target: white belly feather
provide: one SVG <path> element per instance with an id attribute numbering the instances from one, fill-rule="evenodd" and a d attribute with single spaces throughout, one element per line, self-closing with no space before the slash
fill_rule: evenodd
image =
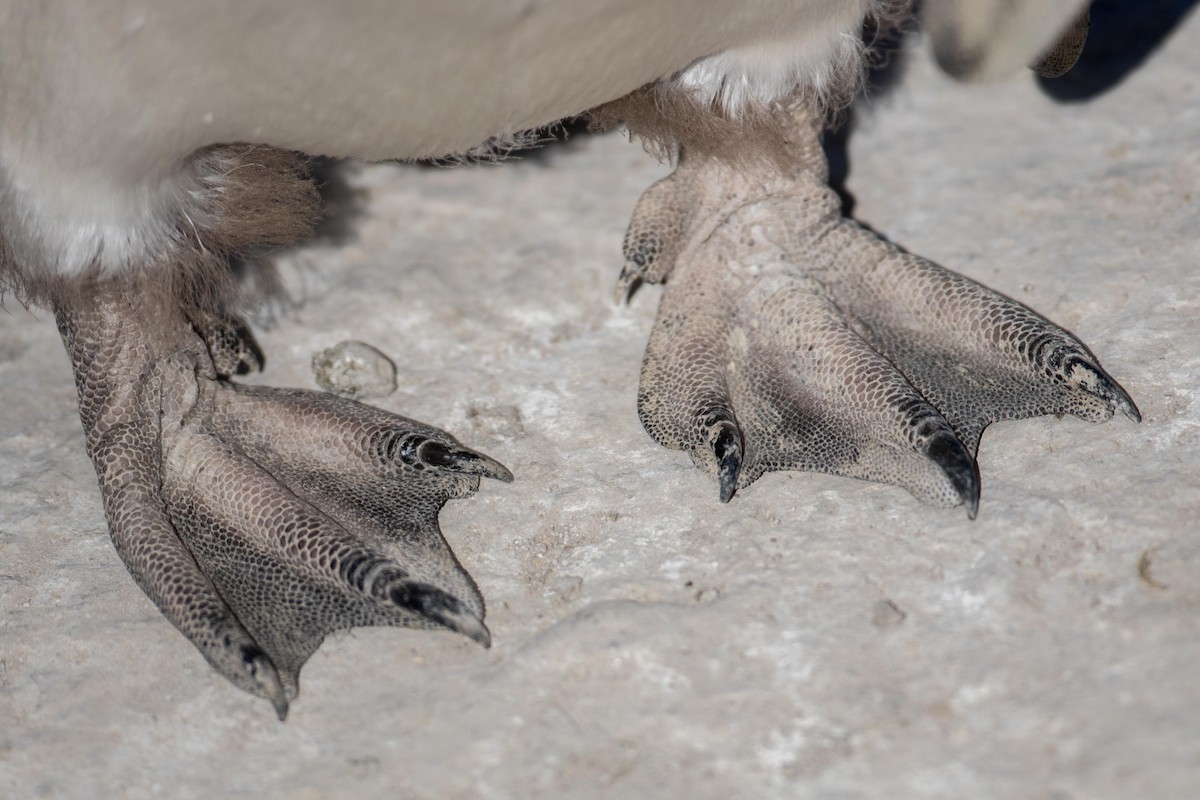
<path id="1" fill-rule="evenodd" d="M 183 221 L 201 224 L 192 153 L 215 144 L 245 142 L 319 155 L 382 159 L 421 158 L 465 151 L 491 137 L 533 128 L 605 103 L 658 79 L 736 113 L 749 104 L 766 104 L 803 86 L 819 97 L 858 77 L 861 55 L 859 33 L 866 14 L 906 0 L 475 0 L 292 0 L 0 0 L 0 259 L 27 276 L 72 275 L 94 266 L 106 271 L 148 262 Z M 1013 5 L 1041 7 L 1035 0 L 980 0 L 991 13 Z"/>

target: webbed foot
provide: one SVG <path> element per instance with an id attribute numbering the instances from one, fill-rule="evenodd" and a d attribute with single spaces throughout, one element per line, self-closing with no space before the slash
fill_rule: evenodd
<path id="1" fill-rule="evenodd" d="M 60 297 L 54 310 L 74 368 L 89 455 L 96 466 L 112 538 L 122 559 L 140 586 L 216 669 L 237 686 L 272 702 L 282 720 L 298 690 L 299 670 L 329 632 L 356 626 L 379 625 L 452 629 L 488 646 L 482 596 L 439 532 L 438 513 L 447 500 L 473 495 L 482 476 L 511 482 L 513 476 L 497 462 L 463 446 L 440 430 L 349 400 L 317 392 L 237 386 L 223 377 L 256 368 L 261 360 L 243 328 L 221 314 L 190 312 L 144 279 L 115 279 L 76 288 Z"/>
<path id="2" fill-rule="evenodd" d="M 617 288 L 622 297 L 641 281 L 667 284 L 642 367 L 638 404 L 644 427 L 661 445 L 690 452 L 695 463 L 717 478 L 722 503 L 769 470 L 813 470 L 894 484 L 935 506 L 965 505 L 974 518 L 981 488 L 975 456 L 983 429 L 993 421 L 1067 413 L 1090 421 L 1106 421 L 1117 408 L 1136 422 L 1141 417 L 1129 395 L 1104 371 L 1093 354 L 1073 336 L 1022 305 L 968 279 L 905 252 L 842 216 L 839 199 L 830 189 L 817 126 L 801 114 L 784 122 L 796 159 L 791 166 L 752 162 L 734 167 L 712 158 L 683 156 L 675 172 L 642 194 L 624 243 L 626 263 Z"/>

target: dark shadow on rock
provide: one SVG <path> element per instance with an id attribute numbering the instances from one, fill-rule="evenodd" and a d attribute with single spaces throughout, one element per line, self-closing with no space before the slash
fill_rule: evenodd
<path id="1" fill-rule="evenodd" d="M 299 244 L 301 248 L 310 244 L 343 245 L 358 239 L 358 225 L 367 212 L 368 191 L 354 186 L 350 177 L 357 166 L 353 160 L 317 157 L 309 160 L 309 173 L 320 195 L 322 216 L 316 226 L 312 237 Z M 303 305 L 303 299 L 294 296 L 286 289 L 276 266 L 276 257 L 295 251 L 291 246 L 277 250 L 253 251 L 231 258 L 230 268 L 243 293 L 238 312 L 249 317 L 256 325 L 269 328 L 279 316 Z M 473 165 L 483 168 L 502 168 L 508 162 L 523 161 L 546 167 L 552 166 L 551 157 L 573 147 L 576 142 L 589 133 L 585 118 L 567 119 L 530 135 L 531 145 L 510 150 L 498 150 L 492 157 L 483 152 L 459 158 L 433 159 L 399 163 L 413 169 L 469 168 Z"/>
<path id="2" fill-rule="evenodd" d="M 1165 40 L 1197 5 L 1200 0 L 1093 0 L 1091 8 L 1091 27 L 1080 59 L 1072 69 L 1059 78 L 1038 78 L 1040 88 L 1050 97 L 1061 102 L 1080 102 L 1089 100 L 1114 88 L 1137 69 Z"/>
<path id="3" fill-rule="evenodd" d="M 316 225 L 312 237 L 300 243 L 299 248 L 314 243 L 341 245 L 354 241 L 358 235 L 357 224 L 366 212 L 367 191 L 354 187 L 348 179 L 348 171 L 354 168 L 352 162 L 340 159 L 319 157 L 309 160 L 309 173 L 320 195 L 322 216 Z M 269 329 L 280 314 L 303 305 L 301 301 L 286 290 L 276 265 L 276 256 L 294 251 L 293 246 L 277 250 L 253 251 L 230 258 L 230 268 L 242 292 L 237 311 L 259 326 Z"/>
<path id="4" fill-rule="evenodd" d="M 321 157 L 310 161 L 309 172 L 320 194 L 323 216 L 316 226 L 313 239 L 331 244 L 345 244 L 357 238 L 357 222 L 365 214 L 366 192 L 353 186 L 346 176 L 346 170 L 350 168 L 345 160 Z"/>
<path id="5" fill-rule="evenodd" d="M 870 26 L 864 31 L 864 38 L 871 48 L 871 61 L 864 88 L 865 98 L 876 99 L 885 96 L 901 83 L 908 69 L 909 57 L 903 46 L 911 25 L 906 24 L 905 28 L 878 30 Z M 852 217 L 856 200 L 847 187 L 850 170 L 848 148 L 855 124 L 856 105 L 847 110 L 841 119 L 824 133 L 822 142 L 829 168 L 829 185 L 838 195 L 841 201 L 843 215 Z"/>

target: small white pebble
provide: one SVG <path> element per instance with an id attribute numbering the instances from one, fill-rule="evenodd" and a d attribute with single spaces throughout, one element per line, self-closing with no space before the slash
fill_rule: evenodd
<path id="1" fill-rule="evenodd" d="M 312 366 L 317 384 L 326 391 L 352 399 L 387 396 L 397 389 L 395 364 L 376 348 L 359 341 L 347 340 L 314 354 L 312 361 Z"/>

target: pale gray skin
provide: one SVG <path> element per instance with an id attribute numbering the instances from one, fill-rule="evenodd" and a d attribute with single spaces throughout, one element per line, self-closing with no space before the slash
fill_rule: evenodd
<path id="1" fill-rule="evenodd" d="M 253 346 L 219 302 L 223 259 L 246 245 L 292 239 L 307 212 L 286 158 L 249 149 L 206 149 L 239 140 L 315 153 L 376 158 L 442 154 L 611 101 L 657 79 L 665 92 L 678 72 L 713 53 L 771 51 L 784 28 L 819 69 L 824 46 L 861 21 L 867 0 L 759 0 L 737 6 L 714 2 L 461 3 L 473 13 L 453 15 L 442 5 L 364 1 L 354 14 L 334 5 L 261 2 L 47 3 L 0 3 L 0 218 L 4 281 L 54 306 L 79 389 L 81 415 L 115 545 L 135 580 L 224 677 L 286 713 L 304 663 L 329 632 L 362 624 L 449 628 L 488 645 L 482 596 L 442 538 L 436 519 L 446 500 L 474 493 L 482 476 L 511 481 L 508 470 L 435 429 L 331 394 L 239 387 L 228 376 L 257 367 Z M 770 469 L 818 470 L 898 484 L 928 503 L 977 507 L 980 483 L 974 456 L 982 429 L 991 421 L 1054 413 L 1101 421 L 1118 409 L 1136 421 L 1137 408 L 1080 341 L 1017 303 L 896 248 L 842 217 L 819 144 L 821 87 L 815 83 L 784 108 L 750 116 L 782 133 L 790 144 L 782 158 L 743 153 L 735 165 L 687 151 L 676 172 L 643 195 L 626 238 L 622 294 L 637 280 L 668 283 L 643 369 L 638 412 L 657 442 L 686 451 L 717 479 L 722 502 Z M 1080 5 L 993 0 L 940 0 L 934 30 L 938 56 L 958 74 L 983 75 L 1040 57 Z M 272 186 L 291 199 L 272 207 Z"/>
<path id="2" fill-rule="evenodd" d="M 718 477 L 722 502 L 766 472 L 780 469 L 813 470 L 895 484 L 934 506 L 964 505 L 974 519 L 981 489 L 975 457 L 982 432 L 990 422 L 1048 414 L 1071 414 L 1090 421 L 1107 421 L 1117 409 L 1136 422 L 1141 417 L 1131 399 L 1079 340 L 1029 309 L 970 280 L 906 252 L 842 216 L 840 198 L 829 187 L 818 122 L 803 114 L 784 118 L 797 162 L 792 169 L 773 164 L 731 166 L 713 158 L 684 158 L 675 172 L 643 193 L 624 243 L 626 262 L 618 291 L 623 293 L 637 281 L 667 284 L 643 365 L 638 410 L 646 429 L 662 445 L 689 451 L 697 465 Z"/>

